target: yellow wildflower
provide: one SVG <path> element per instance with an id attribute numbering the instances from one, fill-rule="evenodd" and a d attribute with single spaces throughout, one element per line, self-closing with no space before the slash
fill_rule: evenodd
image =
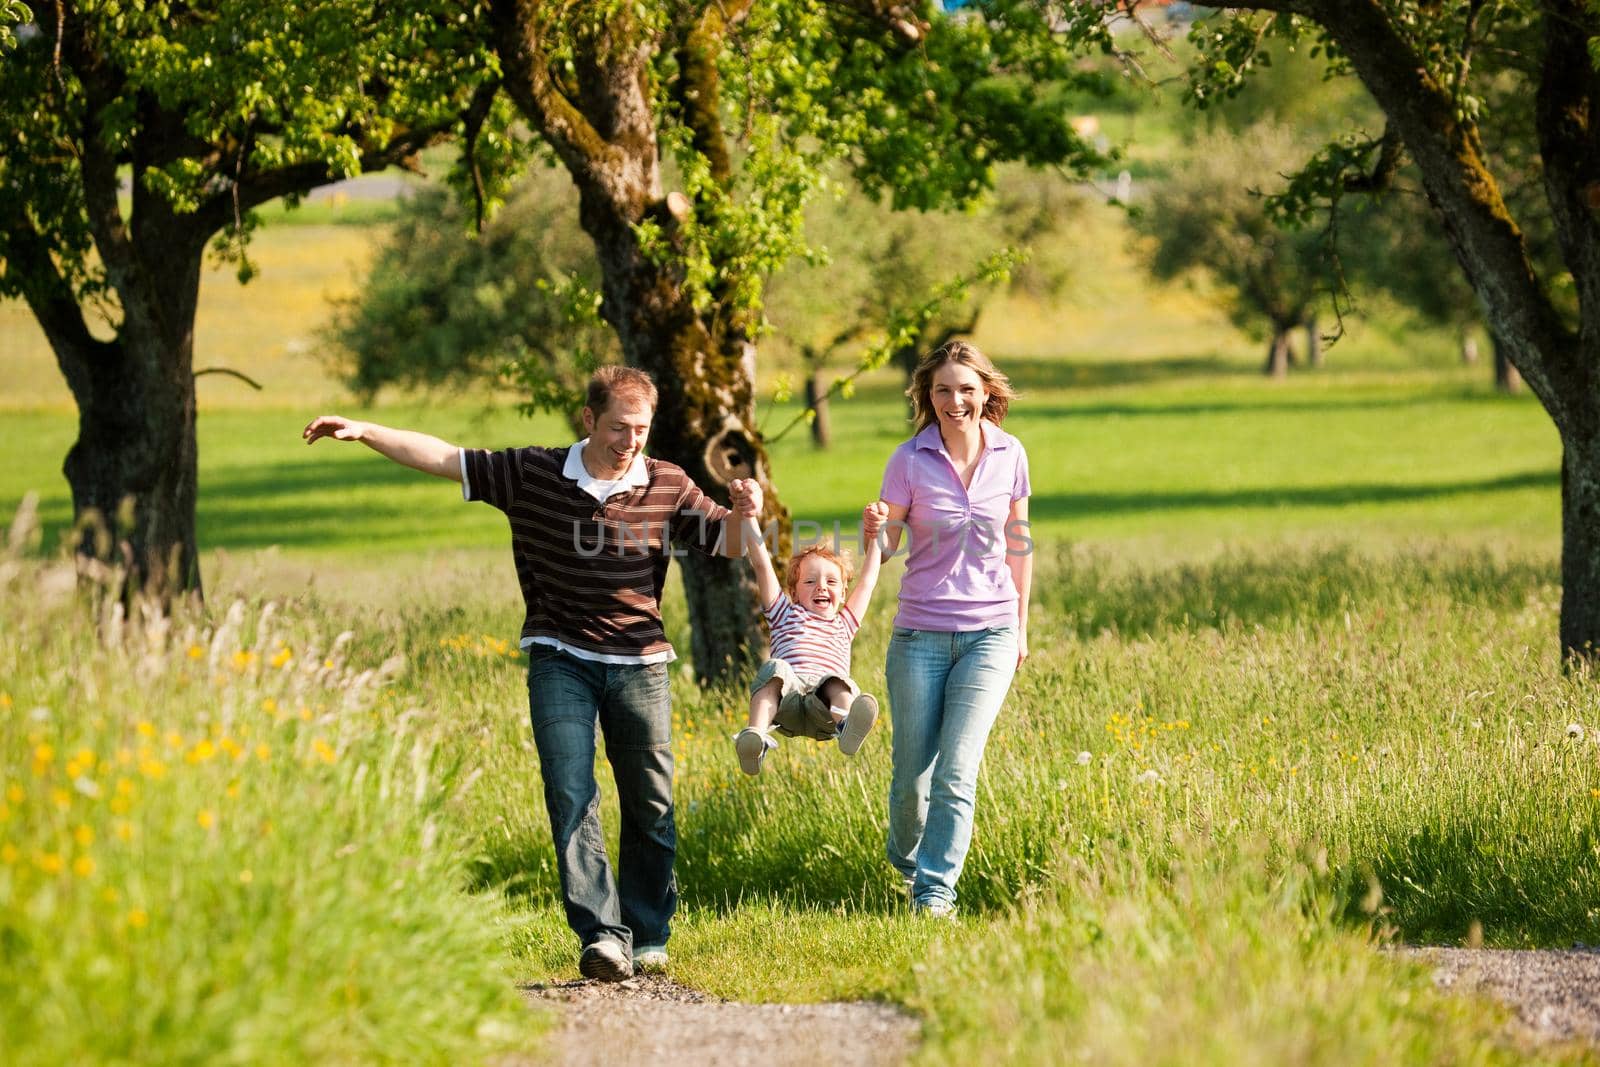
<path id="1" fill-rule="evenodd" d="M 37 866 L 47 874 L 58 874 L 64 869 L 64 860 L 60 854 L 51 852 L 39 855 L 36 860 Z"/>
<path id="2" fill-rule="evenodd" d="M 65 810 L 69 808 L 71 803 L 71 795 L 69 791 L 59 787 L 51 790 L 51 798 L 56 807 L 61 810 Z"/>
<path id="3" fill-rule="evenodd" d="M 271 714 L 276 714 L 278 710 L 278 706 L 276 700 L 270 696 L 262 700 L 261 705 L 261 709 L 265 712 Z"/>
<path id="4" fill-rule="evenodd" d="M 270 747 L 264 743 L 259 743 L 255 749 L 255 754 L 259 760 L 265 762 L 269 760 L 271 752 Z"/>
<path id="5" fill-rule="evenodd" d="M 73 873 L 79 877 L 86 878 L 92 875 L 95 869 L 95 864 L 93 859 L 88 856 L 80 856 L 73 862 Z"/>
<path id="6" fill-rule="evenodd" d="M 6 799 L 13 804 L 20 804 L 24 801 L 26 794 L 22 787 L 14 782 L 8 785 L 6 793 Z"/>
<path id="7" fill-rule="evenodd" d="M 107 886 L 101 890 L 100 897 L 105 903 L 114 904 L 120 900 L 120 893 L 115 887 Z"/>
<path id="8" fill-rule="evenodd" d="M 8 865 L 14 865 L 19 857 L 19 852 L 15 846 L 8 842 L 4 845 L 0 845 L 0 861 Z"/>
<path id="9" fill-rule="evenodd" d="M 204 829 L 212 829 L 216 824 L 216 817 L 214 813 L 209 810 L 203 810 L 197 814 L 196 820 L 198 825 Z"/>
<path id="10" fill-rule="evenodd" d="M 337 758 L 335 750 L 322 739 L 318 738 L 313 741 L 313 750 L 317 756 L 326 763 L 331 764 L 335 762 Z"/>
<path id="11" fill-rule="evenodd" d="M 75 761 L 80 764 L 87 770 L 91 770 L 96 766 L 97 758 L 94 752 L 87 748 L 80 748 L 75 757 Z"/>
<path id="12" fill-rule="evenodd" d="M 0 709 L 10 709 L 13 705 L 13 698 L 7 693 L 0 692 Z"/>
<path id="13" fill-rule="evenodd" d="M 252 666 L 255 662 L 257 658 L 256 654 L 252 651 L 246 650 L 239 650 L 234 653 L 232 659 L 232 665 L 236 671 L 243 672 Z"/>
<path id="14" fill-rule="evenodd" d="M 121 841 L 126 842 L 131 840 L 134 835 L 134 829 L 131 823 L 126 820 L 117 820 L 114 826 L 114 834 Z"/>
<path id="15" fill-rule="evenodd" d="M 289 648 L 284 647 L 279 649 L 270 662 L 272 667 L 276 669 L 280 669 L 286 666 L 293 658 L 293 654 Z"/>
<path id="16" fill-rule="evenodd" d="M 87 847 L 93 843 L 95 839 L 95 834 L 93 829 L 87 825 L 79 825 L 74 832 L 74 840 L 81 846 Z"/>
<path id="17" fill-rule="evenodd" d="M 201 739 L 185 757 L 186 763 L 195 764 L 206 761 L 216 754 L 216 748 L 209 739 Z"/>
<path id="18" fill-rule="evenodd" d="M 136 725 L 136 730 L 140 736 L 148 738 L 154 737 L 156 732 L 153 724 L 146 720 L 142 720 Z"/>
<path id="19" fill-rule="evenodd" d="M 130 910 L 127 917 L 128 925 L 136 929 L 141 929 L 148 925 L 148 914 L 144 909 L 136 907 Z"/>
<path id="20" fill-rule="evenodd" d="M 205 653 L 204 648 L 198 644 L 191 644 L 187 650 L 187 657 L 191 660 L 197 660 L 203 657 Z"/>
<path id="21" fill-rule="evenodd" d="M 36 746 L 33 755 L 33 759 L 36 764 L 48 764 L 53 761 L 55 754 L 54 748 L 47 743 L 41 743 Z"/>

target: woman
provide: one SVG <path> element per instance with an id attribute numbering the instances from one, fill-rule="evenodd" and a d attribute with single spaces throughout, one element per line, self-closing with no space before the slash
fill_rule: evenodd
<path id="1" fill-rule="evenodd" d="M 891 455 L 880 495 L 888 507 L 886 536 L 893 552 L 903 531 L 909 534 L 908 556 L 886 668 L 893 732 L 887 854 L 906 882 L 911 905 L 918 914 L 948 919 L 955 913 L 956 887 L 971 841 L 977 777 L 986 741 L 1018 665 L 1027 654 L 1027 615 L 1032 573 L 1031 542 L 1027 536 L 1029 483 L 1027 457 L 1019 440 L 999 428 L 1014 394 L 1007 379 L 973 345 L 954 341 L 929 354 L 915 370 L 909 390 L 917 432 Z"/>

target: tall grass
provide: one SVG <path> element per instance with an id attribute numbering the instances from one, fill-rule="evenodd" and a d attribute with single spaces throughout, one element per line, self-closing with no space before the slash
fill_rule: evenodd
<path id="1" fill-rule="evenodd" d="M 755 780 L 739 773 L 729 745 L 746 697 L 673 678 L 682 909 L 672 946 L 677 977 L 718 994 L 764 1000 L 873 996 L 909 1005 L 925 1019 L 925 1061 L 1277 1063 L 1498 1062 L 1529 1053 L 1505 1044 L 1494 1012 L 1435 992 L 1420 969 L 1375 948 L 1394 941 L 1544 945 L 1600 941 L 1600 696 L 1583 673 L 1562 673 L 1555 655 L 1555 567 L 1549 559 L 1440 549 L 1372 554 L 1336 548 L 1245 552 L 1175 567 L 1070 549 L 1041 558 L 1034 646 L 990 741 L 956 926 L 921 924 L 906 912 L 881 851 L 892 717 L 854 760 L 800 739 L 784 743 Z M 564 925 L 510 616 L 476 563 L 405 586 L 312 584 L 269 611 L 259 597 L 168 625 L 75 615 L 68 586 L 46 566 L 9 561 L 3 592 L 20 609 L 0 645 L 0 773 L 16 790 L 0 826 L 1 980 L 25 992 L 0 1017 L 22 1060 L 465 1060 L 487 1055 L 522 1027 L 510 980 L 572 977 L 578 943 Z M 858 679 L 880 695 L 894 574 L 855 649 Z M 615 802 L 602 767 L 606 825 L 615 834 Z M 667 603 L 670 628 L 683 629 L 677 591 Z"/>
<path id="2" fill-rule="evenodd" d="M 450 724 L 438 709 L 399 699 L 393 685 L 405 664 L 352 656 L 349 634 L 329 635 L 311 620 L 236 601 L 222 616 L 126 614 L 112 600 L 87 624 L 77 609 L 72 571 L 0 560 L 0 596 L 10 607 L 0 657 L 0 933 L 0 1025 L 7 1063 L 145 1063 L 470 1062 L 530 1037 L 534 1023 L 517 1002 L 499 953 L 509 919 L 496 898 L 463 893 L 463 843 L 444 821 L 475 780 L 470 751 L 449 742 Z"/>

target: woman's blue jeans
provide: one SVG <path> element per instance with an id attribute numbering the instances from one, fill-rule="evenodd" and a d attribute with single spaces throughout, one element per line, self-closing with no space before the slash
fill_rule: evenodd
<path id="1" fill-rule="evenodd" d="M 665 946 L 678 895 L 673 870 L 676 841 L 672 794 L 673 760 L 670 735 L 670 693 L 666 665 L 613 665 L 583 660 L 536 644 L 528 649 L 530 714 L 541 767 L 567 921 L 585 947 L 603 938 L 617 941 L 630 953 L 634 946 Z M 614 881 L 599 818 L 599 796 L 595 774 L 597 721 L 615 778 L 620 811 L 618 874 Z"/>
<path id="2" fill-rule="evenodd" d="M 887 851 L 890 862 L 911 882 L 912 899 L 919 904 L 956 901 L 956 887 L 971 843 L 977 778 L 987 738 L 1008 690 L 1017 665 L 1018 644 L 1015 626 L 1005 626 L 967 632 L 942 632 L 895 627 L 885 666 L 893 727 Z"/>

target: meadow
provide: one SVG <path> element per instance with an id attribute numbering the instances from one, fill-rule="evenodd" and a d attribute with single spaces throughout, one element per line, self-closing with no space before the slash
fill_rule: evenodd
<path id="1" fill-rule="evenodd" d="M 1410 943 L 1562 946 L 1600 941 L 1600 690 L 1556 661 L 1559 460 L 1554 433 L 1533 401 L 1490 392 L 1484 370 L 1454 368 L 1444 339 L 1367 330 L 1334 351 L 1329 371 L 1273 386 L 1254 377 L 1255 351 L 1178 289 L 1123 308 L 1088 286 L 1071 307 L 996 315 L 983 338 L 1025 393 L 1007 424 L 1030 448 L 1038 557 L 1032 650 L 990 743 L 958 924 L 914 921 L 881 854 L 891 721 L 852 761 L 823 746 L 786 742 L 758 780 L 740 775 L 728 739 L 744 713 L 740 692 L 699 686 L 681 662 L 673 677 L 682 905 L 672 944 L 674 978 L 714 994 L 751 1000 L 885 998 L 924 1020 L 920 1063 L 1274 1063 L 1589 1062 L 1592 1051 L 1520 1045 L 1497 1008 L 1435 990 L 1424 966 L 1388 949 Z M 199 425 L 207 606 L 171 619 L 84 613 L 70 572 L 51 562 L 71 511 L 58 472 L 74 423 L 25 339 L 11 349 L 38 391 L 9 387 L 0 428 L 0 507 L 8 516 L 29 489 L 40 492 L 38 536 L 21 523 L 0 568 L 0 986 L 0 1029 L 12 1062 L 491 1062 L 510 1049 L 535 1049 L 548 1018 L 525 1009 L 515 984 L 575 977 L 576 946 L 562 919 L 514 637 L 520 615 L 501 519 L 444 484 L 394 469 L 360 449 L 299 442 L 309 406 L 342 402 L 315 353 L 283 341 L 311 335 L 304 316 L 261 311 L 247 342 L 215 334 L 218 359 L 286 378 L 260 396 L 211 378 Z M 875 377 L 834 410 L 836 447 L 822 463 L 798 430 L 774 448 L 776 484 L 801 518 L 852 523 L 905 424 L 893 377 Z M 481 397 L 383 398 L 371 416 L 485 446 L 564 438 L 556 419 L 522 420 Z M 855 650 L 861 681 L 879 693 L 899 565 L 892 565 Z M 326 255 L 285 276 L 290 304 L 341 284 Z M 680 590 L 664 606 L 676 645 L 688 647 Z M 307 232 L 279 230 L 286 257 Z"/>

